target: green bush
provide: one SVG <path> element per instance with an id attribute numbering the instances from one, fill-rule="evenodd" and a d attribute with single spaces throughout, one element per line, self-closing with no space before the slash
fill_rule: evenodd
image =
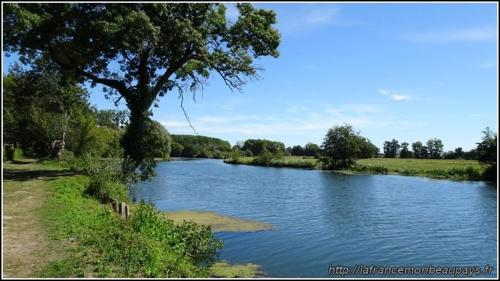
<path id="1" fill-rule="evenodd" d="M 117 159 L 103 160 L 99 163 L 86 163 L 85 171 L 89 177 L 89 182 L 85 191 L 89 195 L 93 196 L 99 199 L 104 203 L 111 202 L 115 200 L 120 201 L 128 201 L 127 188 L 121 173 L 122 169 L 122 161 Z"/>
<path id="2" fill-rule="evenodd" d="M 224 159 L 226 157 L 226 153 L 223 152 L 219 150 L 215 150 L 213 157 L 213 158 L 218 159 Z"/>
<path id="3" fill-rule="evenodd" d="M 272 165 L 272 162 L 274 162 L 277 160 L 282 158 L 280 156 L 267 151 L 264 152 L 260 154 L 252 160 L 251 164 L 253 165 L 270 166 Z"/>
<path id="4" fill-rule="evenodd" d="M 43 205 L 44 222 L 50 230 L 51 238 L 66 241 L 71 237 L 76 241 L 74 250 L 62 260 L 53 261 L 42 272 L 42 277 L 106 277 L 139 278 L 208 277 L 208 269 L 222 246 L 222 242 L 213 237 L 209 227 L 197 225 L 191 222 L 177 224 L 167 218 L 153 206 L 144 204 L 131 205 L 131 216 L 127 219 L 120 218 L 109 206 L 100 204 L 95 198 L 81 196 L 85 188 L 83 184 L 89 180 L 85 177 L 57 179 L 51 183 L 50 190 L 53 194 Z"/>

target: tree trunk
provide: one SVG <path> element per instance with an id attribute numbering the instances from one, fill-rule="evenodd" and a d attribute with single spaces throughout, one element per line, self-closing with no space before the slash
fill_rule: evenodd
<path id="1" fill-rule="evenodd" d="M 149 107 L 148 103 L 141 102 L 137 100 L 134 102 L 129 102 L 128 106 L 130 110 L 130 122 L 122 139 L 122 145 L 127 161 L 125 161 L 124 172 L 129 175 L 134 173 L 137 168 L 139 168 L 141 173 L 141 178 L 145 179 L 153 174 L 154 161 L 147 156 L 147 146 L 145 143 L 145 138 L 148 119 L 149 121 Z"/>

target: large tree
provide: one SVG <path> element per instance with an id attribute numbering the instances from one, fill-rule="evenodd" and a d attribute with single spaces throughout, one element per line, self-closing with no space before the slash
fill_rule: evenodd
<path id="1" fill-rule="evenodd" d="M 443 144 L 441 140 L 436 138 L 435 138 L 427 141 L 427 145 L 429 152 L 429 154 L 430 158 L 437 159 L 441 158 L 441 155 L 443 151 Z"/>
<path id="2" fill-rule="evenodd" d="M 249 4 L 237 4 L 239 15 L 235 23 L 229 23 L 226 19 L 224 5 L 207 3 L 174 4 L 158 3 L 83 3 L 50 4 L 25 3 L 4 5 L 4 50 L 9 53 L 17 52 L 23 62 L 30 63 L 42 58 L 53 61 L 67 74 L 81 82 L 88 81 L 93 85 L 102 84 L 109 95 L 124 99 L 130 111 L 130 122 L 122 142 L 126 156 L 133 165 L 125 165 L 133 170 L 139 166 L 144 179 L 152 174 L 154 162 L 148 156 L 144 143 L 151 106 L 157 102 L 158 98 L 177 88 L 181 98 L 186 90 L 194 91 L 203 86 L 203 82 L 213 73 L 218 74 L 230 89 L 241 89 L 249 77 L 256 77 L 260 67 L 253 64 L 254 58 L 265 56 L 277 57 L 280 34 L 272 26 L 277 22 L 274 11 L 255 9 Z"/>
<path id="3" fill-rule="evenodd" d="M 346 124 L 340 126 L 338 125 L 328 130 L 326 135 L 322 144 L 322 156 L 320 160 L 326 169 L 340 169 L 349 167 L 355 164 L 356 159 L 358 159 L 361 152 L 359 145 L 360 143 L 360 137 L 358 133 L 354 131 L 351 125 Z"/>
<path id="4" fill-rule="evenodd" d="M 400 158 L 411 158 L 412 155 L 408 148 L 409 147 L 409 143 L 405 142 L 404 141 L 401 145 Z"/>
<path id="5" fill-rule="evenodd" d="M 422 154 L 422 150 L 423 146 L 422 142 L 418 141 L 414 143 L 412 143 L 412 147 L 413 153 L 414 158 L 424 158 Z"/>
<path id="6" fill-rule="evenodd" d="M 390 141 L 385 141 L 384 144 L 384 156 L 387 158 L 395 158 L 400 147 L 401 147 L 397 140 L 393 139 Z"/>

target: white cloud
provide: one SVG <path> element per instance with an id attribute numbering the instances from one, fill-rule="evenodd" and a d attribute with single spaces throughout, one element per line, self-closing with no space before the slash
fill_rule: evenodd
<path id="1" fill-rule="evenodd" d="M 410 100 L 410 97 L 405 95 L 393 94 L 392 93 L 391 98 L 392 100 L 399 101 Z"/>
<path id="2" fill-rule="evenodd" d="M 311 10 L 306 13 L 302 19 L 302 24 L 319 25 L 328 24 L 334 22 L 338 17 L 338 13 L 339 11 L 337 7 L 332 7 L 334 8 L 324 9 L 319 9 Z"/>
<path id="3" fill-rule="evenodd" d="M 223 116 L 203 116 L 195 118 L 191 118 L 192 124 L 197 131 L 203 135 L 214 135 L 230 133 L 242 135 L 242 137 L 261 137 L 263 138 L 284 135 L 318 134 L 323 135 L 324 131 L 337 124 L 349 123 L 357 129 L 370 128 L 380 128 L 403 127 L 412 128 L 425 125 L 426 123 L 390 117 L 387 113 L 380 105 L 374 104 L 361 104 L 342 104 L 338 105 L 326 104 L 321 104 L 311 105 L 315 110 L 304 115 L 304 111 L 297 111 L 293 112 L 287 111 L 277 116 L 247 115 Z M 193 132 L 186 120 L 167 120 L 162 122 L 171 133 L 183 133 L 192 134 Z"/>
<path id="4" fill-rule="evenodd" d="M 389 97 L 391 100 L 396 101 L 406 101 L 411 99 L 410 96 L 406 95 L 399 94 L 390 92 L 390 91 L 382 89 L 378 89 L 377 91 L 382 94 Z"/>
<path id="5" fill-rule="evenodd" d="M 378 92 L 382 94 L 387 95 L 389 94 L 386 90 L 380 89 L 378 89 Z"/>
<path id="6" fill-rule="evenodd" d="M 494 40 L 498 31 L 490 26 L 484 26 L 484 27 L 461 29 L 450 30 L 444 31 L 437 31 L 416 33 L 412 33 L 401 36 L 400 38 L 406 40 L 415 42 L 426 43 L 437 43 L 460 42 L 464 42 L 471 41 L 469 42 Z"/>
<path id="7" fill-rule="evenodd" d="M 298 9 L 287 11 L 281 11 L 278 15 L 278 23 L 280 32 L 285 33 L 293 33 L 310 30 L 314 28 L 333 25 L 336 26 L 355 26 L 363 24 L 363 23 L 359 21 L 349 20 L 341 17 L 340 9 L 338 6 L 330 5 L 322 5 L 322 8 L 310 8 Z"/>

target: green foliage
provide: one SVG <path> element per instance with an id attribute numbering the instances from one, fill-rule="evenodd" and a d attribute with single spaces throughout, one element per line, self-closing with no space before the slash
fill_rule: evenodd
<path id="1" fill-rule="evenodd" d="M 407 142 L 403 142 L 401 145 L 400 158 L 411 158 L 412 154 L 409 150 L 408 148 L 409 144 Z"/>
<path id="2" fill-rule="evenodd" d="M 483 131 L 484 135 L 481 142 L 477 146 L 477 155 L 478 159 L 482 164 L 486 166 L 486 169 L 484 175 L 484 179 L 491 181 L 496 181 L 497 179 L 497 134 L 492 132 L 488 127 Z"/>
<path id="3" fill-rule="evenodd" d="M 366 138 L 359 136 L 355 138 L 358 144 L 359 149 L 359 153 L 356 157 L 359 159 L 377 157 L 378 152 L 379 150 L 375 145 L 371 143 L 371 141 Z"/>
<path id="4" fill-rule="evenodd" d="M 224 160 L 225 163 L 232 164 L 237 164 L 256 165 L 260 166 L 283 167 L 313 169 L 318 168 L 318 160 L 311 157 L 288 156 L 280 157 L 272 154 L 268 154 L 268 156 L 258 157 L 232 157 Z M 255 159 L 260 158 L 257 160 Z"/>
<path id="5" fill-rule="evenodd" d="M 179 157 L 182 156 L 182 153 L 184 149 L 184 146 L 176 142 L 172 142 L 171 145 L 171 156 L 175 157 Z"/>
<path id="6" fill-rule="evenodd" d="M 237 148 L 233 148 L 232 152 L 229 155 L 229 159 L 226 159 L 229 161 L 232 163 L 238 163 L 241 157 L 242 157 L 242 153 L 240 149 L 236 147 Z M 225 161 L 226 163 L 227 161 L 225 159 Z"/>
<path id="7" fill-rule="evenodd" d="M 390 141 L 385 141 L 384 144 L 384 157 L 389 158 L 395 158 L 400 147 L 401 147 L 397 140 L 393 139 Z"/>
<path id="8" fill-rule="evenodd" d="M 340 126 L 338 125 L 328 130 L 322 145 L 322 156 L 320 160 L 325 169 L 341 169 L 353 166 L 356 160 L 360 158 L 367 158 L 367 156 L 372 155 L 377 151 L 375 146 L 370 143 L 367 139 L 361 136 L 353 130 L 352 126 L 347 124 Z"/>
<path id="9" fill-rule="evenodd" d="M 436 138 L 435 138 L 427 141 L 427 148 L 429 152 L 429 157 L 433 159 L 437 159 L 441 158 L 441 155 L 443 151 L 443 144 L 441 140 Z"/>
<path id="10" fill-rule="evenodd" d="M 170 135 L 165 127 L 158 122 L 153 120 L 150 120 L 146 123 L 147 125 L 145 140 L 146 150 L 148 151 L 147 156 L 153 158 L 161 158 L 165 159 L 169 158 L 171 151 L 171 139 Z"/>
<path id="11" fill-rule="evenodd" d="M 458 158 L 455 152 L 456 151 L 447 151 L 442 154 L 442 158 L 445 159 L 456 159 Z"/>
<path id="12" fill-rule="evenodd" d="M 227 151 L 231 150 L 231 146 L 230 146 L 229 142 L 216 138 L 204 136 L 196 135 L 172 135 L 173 141 L 184 146 L 188 145 L 192 145 L 200 148 L 206 148 L 212 151 L 216 149 L 223 151 Z"/>
<path id="13" fill-rule="evenodd" d="M 83 176 L 54 180 L 49 187 L 52 194 L 44 204 L 42 210 L 44 221 L 52 238 L 61 241 L 62 246 L 70 238 L 74 239 L 73 249 L 66 258 L 51 262 L 43 272 L 42 277 L 112 277 L 127 278 L 207 277 L 209 266 L 222 246 L 222 242 L 213 237 L 209 227 L 201 226 L 189 222 L 178 225 L 167 219 L 151 205 L 141 204 L 131 206 L 131 217 L 125 221 L 112 211 L 109 205 L 103 205 L 92 197 L 81 196 L 87 181 Z"/>
<path id="14" fill-rule="evenodd" d="M 122 142 L 127 161 L 133 165 L 132 173 L 139 167 L 143 178 L 151 177 L 155 163 L 148 156 L 146 141 L 146 123 L 150 115 L 150 107 L 169 91 L 177 89 L 182 98 L 184 89 L 194 92 L 214 73 L 218 74 L 229 88 L 240 89 L 246 84 L 246 77 L 256 77 L 259 68 L 252 64 L 255 58 L 266 56 L 279 57 L 280 34 L 273 26 L 276 22 L 276 14 L 272 11 L 254 8 L 249 4 L 237 4 L 240 15 L 234 24 L 226 21 L 224 4 L 200 3 L 135 3 L 126 4 L 104 3 L 81 4 L 77 3 L 54 4 L 48 3 L 9 3 L 4 10 L 4 48 L 7 53 L 18 52 L 22 61 L 28 63 L 43 58 L 57 64 L 61 70 L 80 82 L 89 81 L 93 87 L 98 83 L 104 85 L 108 96 L 117 95 L 126 100 L 130 113 L 130 121 Z"/>
<path id="15" fill-rule="evenodd" d="M 478 154 L 476 149 L 472 149 L 466 152 L 464 152 L 463 158 L 467 160 L 478 160 Z"/>
<path id="16" fill-rule="evenodd" d="M 304 148 L 301 147 L 303 146 L 298 145 L 291 147 L 291 155 L 294 156 L 301 156 L 305 155 L 304 152 Z"/>
<path id="17" fill-rule="evenodd" d="M 191 144 L 186 144 L 184 147 L 182 154 L 182 157 L 197 157 L 200 155 L 201 151 L 199 147 Z"/>
<path id="18" fill-rule="evenodd" d="M 96 197 L 104 203 L 108 203 L 114 201 L 128 201 L 128 191 L 125 179 L 121 173 L 122 161 L 117 159 L 113 159 L 111 160 L 105 160 L 98 163 L 86 163 L 85 171 L 89 178 L 89 182 L 85 190 L 86 194 Z"/>
<path id="19" fill-rule="evenodd" d="M 418 141 L 412 144 L 413 155 L 415 159 L 416 157 L 417 159 L 421 158 L 425 158 L 422 154 L 422 149 L 423 147 L 422 142 Z"/>
<path id="20" fill-rule="evenodd" d="M 458 148 L 454 148 L 456 149 L 454 150 L 456 158 L 463 158 L 464 156 L 464 152 L 462 148 L 460 147 L 456 147 Z"/>
<path id="21" fill-rule="evenodd" d="M 283 157 L 273 153 L 266 151 L 262 153 L 261 153 L 253 159 L 252 164 L 254 165 L 269 166 L 274 162 L 282 158 Z"/>
<path id="22" fill-rule="evenodd" d="M 12 68 L 7 76 L 3 77 L 4 85 L 3 97 L 4 107 L 4 142 L 18 144 L 24 151 L 26 157 L 45 157 L 51 154 L 51 144 L 53 140 L 62 140 L 67 132 L 75 128 L 69 124 L 78 113 L 88 107 L 87 98 L 88 93 L 73 81 L 69 80 L 56 71 L 52 69 L 50 65 L 42 64 L 32 66 L 31 70 L 23 70 L 17 64 Z"/>
<path id="23" fill-rule="evenodd" d="M 212 157 L 216 159 L 222 159 L 226 158 L 226 156 L 230 153 L 226 152 L 223 152 L 219 150 L 215 150 L 215 151 Z"/>
<path id="24" fill-rule="evenodd" d="M 262 139 L 249 139 L 244 142 L 242 149 L 244 151 L 250 151 L 252 155 L 246 155 L 249 156 L 259 156 L 262 154 L 266 154 L 266 152 L 277 155 L 285 155 L 285 145 L 281 142 L 274 141 Z"/>
<path id="25" fill-rule="evenodd" d="M 196 135 L 172 135 L 172 139 L 175 144 L 181 146 L 175 149 L 178 149 L 177 156 L 188 157 L 216 158 L 224 158 L 224 153 L 229 153 L 231 149 L 230 143 L 221 139 L 204 136 Z M 215 154 L 219 151 L 218 155 Z M 182 150 L 180 149 L 182 146 Z"/>
<path id="26" fill-rule="evenodd" d="M 128 111 L 126 110 L 109 109 L 105 110 L 100 110 L 96 112 L 97 124 L 97 125 L 101 126 L 105 126 L 116 130 L 124 128 L 128 125 Z"/>

